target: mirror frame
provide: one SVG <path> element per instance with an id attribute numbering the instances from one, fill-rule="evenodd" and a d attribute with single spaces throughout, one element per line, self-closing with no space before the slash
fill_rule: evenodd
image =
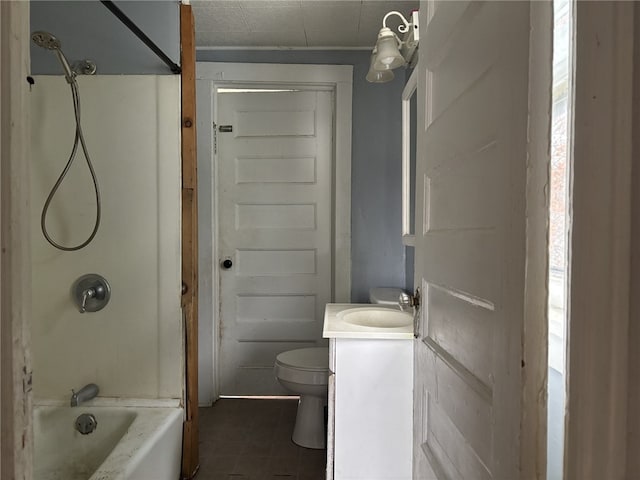
<path id="1" fill-rule="evenodd" d="M 405 246 L 415 246 L 415 233 L 411 231 L 411 220 L 410 216 L 411 208 L 411 136 L 411 110 L 410 105 L 411 99 L 417 90 L 418 67 L 416 66 L 413 71 L 402 92 L 402 241 Z"/>

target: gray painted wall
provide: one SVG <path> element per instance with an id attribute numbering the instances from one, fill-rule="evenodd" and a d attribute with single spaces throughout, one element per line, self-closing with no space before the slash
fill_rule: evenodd
<path id="1" fill-rule="evenodd" d="M 323 64 L 347 64 L 354 65 L 352 159 L 352 302 L 367 302 L 369 288 L 377 286 L 405 286 L 405 250 L 401 242 L 401 171 L 401 94 L 405 79 L 404 71 L 398 69 L 395 81 L 385 84 L 370 84 L 364 80 L 369 64 L 369 51 L 198 51 L 198 61 Z M 47 30 L 58 36 L 66 55 L 72 61 L 87 58 L 97 61 L 99 74 L 156 74 L 169 73 L 168 68 L 158 58 L 97 0 L 84 1 L 35 1 L 31 3 L 31 30 Z M 179 12 L 177 0 L 154 1 L 120 1 L 116 4 L 175 61 L 179 63 Z M 53 54 L 35 46 L 32 50 L 32 72 L 40 74 L 60 74 L 61 70 Z"/>
<path id="2" fill-rule="evenodd" d="M 352 302 L 368 302 L 368 288 L 379 286 L 405 286 L 405 251 L 401 237 L 401 96 L 405 81 L 404 70 L 398 70 L 395 80 L 386 84 L 371 84 L 364 80 L 369 67 L 370 51 L 271 51 L 203 50 L 197 52 L 197 61 L 253 63 L 333 64 L 354 66 L 353 91 L 352 184 Z M 200 152 L 199 159 L 211 157 Z M 199 205 L 208 200 L 199 196 Z M 199 163 L 200 171 L 210 171 Z M 200 245 L 210 245 L 204 238 Z"/>
<path id="3" fill-rule="evenodd" d="M 70 62 L 89 58 L 98 64 L 98 74 L 171 74 L 170 69 L 104 6 L 96 0 L 84 1 L 31 1 L 31 31 L 42 30 L 50 32 L 57 36 L 61 42 L 63 50 Z M 176 63 L 180 64 L 179 5 L 178 0 L 127 1 L 115 2 L 118 7 L 130 18 Z M 33 74 L 61 74 L 62 70 L 55 57 L 52 53 L 32 45 L 31 52 Z"/>

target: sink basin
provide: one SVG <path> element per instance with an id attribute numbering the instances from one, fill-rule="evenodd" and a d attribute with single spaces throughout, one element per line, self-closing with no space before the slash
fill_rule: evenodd
<path id="1" fill-rule="evenodd" d="M 391 328 L 404 328 L 413 324 L 413 316 L 409 313 L 386 308 L 365 307 L 349 309 L 338 313 L 337 317 L 347 323 L 363 327 L 388 329 Z"/>

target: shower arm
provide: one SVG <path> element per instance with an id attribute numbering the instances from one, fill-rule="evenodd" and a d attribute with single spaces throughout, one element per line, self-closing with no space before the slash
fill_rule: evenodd
<path id="1" fill-rule="evenodd" d="M 109 10 L 128 28 L 147 46 L 170 68 L 173 73 L 177 74 L 181 74 L 181 67 L 170 59 L 128 16 L 117 6 L 110 0 L 100 0 L 103 5 Z"/>

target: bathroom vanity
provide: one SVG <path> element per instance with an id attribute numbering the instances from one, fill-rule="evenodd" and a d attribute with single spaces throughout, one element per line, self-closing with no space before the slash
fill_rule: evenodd
<path id="1" fill-rule="evenodd" d="M 412 472 L 413 376 L 413 319 L 410 313 L 400 312 L 397 308 L 366 304 L 327 304 L 325 312 L 323 336 L 329 339 L 329 412 L 327 450 L 327 480 L 362 479 L 370 480 L 394 478 L 410 480 Z"/>

